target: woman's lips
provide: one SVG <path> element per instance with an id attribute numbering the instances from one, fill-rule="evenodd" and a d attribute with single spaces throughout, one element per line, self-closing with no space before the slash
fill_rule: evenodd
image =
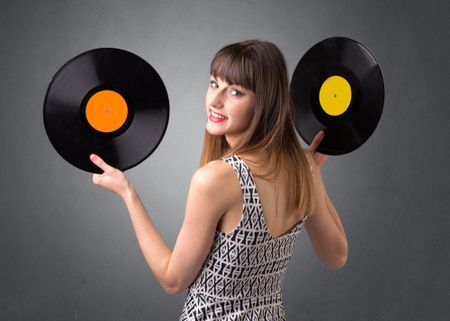
<path id="1" fill-rule="evenodd" d="M 214 115 L 216 113 L 210 112 L 209 116 L 209 120 L 211 120 L 213 122 L 217 123 L 227 120 L 225 119 L 228 119 L 223 116 L 220 117 L 218 114 L 219 117 L 218 117 Z"/>

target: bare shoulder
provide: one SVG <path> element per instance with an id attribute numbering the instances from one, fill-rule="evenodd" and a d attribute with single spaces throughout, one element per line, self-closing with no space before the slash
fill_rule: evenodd
<path id="1" fill-rule="evenodd" d="M 197 170 L 194 174 L 192 180 L 195 184 L 199 186 L 213 191 L 226 190 L 226 186 L 232 182 L 236 180 L 236 175 L 233 168 L 228 164 L 222 160 L 215 160 L 209 162 Z"/>
<path id="2" fill-rule="evenodd" d="M 239 202 L 241 198 L 241 192 L 239 180 L 237 178 L 233 168 L 222 160 L 216 160 L 208 163 L 197 170 L 192 177 L 191 184 L 190 194 L 194 195 L 194 198 L 202 204 L 204 210 L 208 209 L 215 216 L 220 217 Z"/>

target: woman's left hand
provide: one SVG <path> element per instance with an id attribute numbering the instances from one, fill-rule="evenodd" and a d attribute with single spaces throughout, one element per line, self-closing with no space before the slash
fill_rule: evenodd
<path id="1" fill-rule="evenodd" d="M 316 150 L 319 145 L 323 139 L 325 135 L 325 131 L 321 130 L 316 135 L 310 145 L 310 146 L 304 149 L 306 155 L 310 164 L 311 169 L 313 173 L 315 172 L 319 172 L 320 174 L 320 168 L 325 161 L 327 160 L 328 156 L 324 154 L 317 152 Z"/>
<path id="2" fill-rule="evenodd" d="M 94 184 L 106 189 L 116 194 L 123 199 L 129 190 L 131 185 L 129 181 L 122 171 L 109 165 L 102 159 L 96 154 L 91 154 L 90 159 L 93 163 L 105 172 L 102 174 L 94 174 L 92 179 Z"/>

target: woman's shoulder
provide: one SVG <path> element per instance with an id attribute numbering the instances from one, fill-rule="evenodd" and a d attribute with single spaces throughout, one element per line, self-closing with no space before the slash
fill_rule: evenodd
<path id="1" fill-rule="evenodd" d="M 214 203 L 224 211 L 227 210 L 236 204 L 241 198 L 241 190 L 239 181 L 236 179 L 236 175 L 232 167 L 224 161 L 219 159 L 217 160 L 211 161 L 198 169 L 194 174 L 191 181 L 191 185 L 192 193 L 202 196 L 204 199 Z"/>
<path id="2" fill-rule="evenodd" d="M 232 167 L 223 160 L 221 159 L 217 159 L 209 162 L 201 167 L 194 173 L 193 178 L 197 183 L 209 188 L 222 188 L 232 181 L 232 180 L 236 180 L 236 175 Z"/>

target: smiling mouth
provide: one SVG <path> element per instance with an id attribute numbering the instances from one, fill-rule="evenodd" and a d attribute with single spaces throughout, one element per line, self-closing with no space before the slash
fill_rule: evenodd
<path id="1" fill-rule="evenodd" d="M 210 111 L 210 115 L 211 115 L 216 118 L 221 119 L 226 119 L 226 117 L 213 111 Z"/>
<path id="2" fill-rule="evenodd" d="M 209 115 L 209 120 L 215 123 L 218 123 L 226 120 L 227 118 L 223 116 L 212 111 L 211 111 Z"/>

